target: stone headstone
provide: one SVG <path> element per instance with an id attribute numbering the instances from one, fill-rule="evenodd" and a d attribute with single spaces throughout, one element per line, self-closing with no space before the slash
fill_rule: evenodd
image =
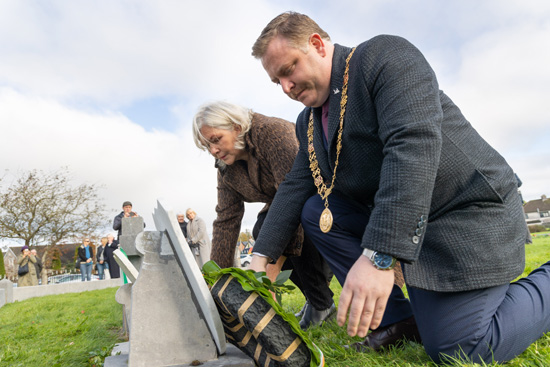
<path id="1" fill-rule="evenodd" d="M 116 300 L 128 310 L 129 341 L 125 348 L 118 349 L 122 354 L 106 358 L 105 367 L 181 367 L 195 365 L 210 367 L 232 366 L 237 367 L 254 367 L 254 361 L 232 345 L 226 345 L 225 335 L 218 311 L 203 277 L 185 240 L 173 213 L 164 209 L 160 203 L 153 216 L 158 231 L 146 231 L 136 236 L 135 250 L 139 254 L 143 254 L 143 261 L 135 282 L 124 285 L 117 291 Z"/>
<path id="2" fill-rule="evenodd" d="M 140 238 L 144 246 L 145 254 L 138 278 L 132 287 L 129 367 L 167 366 L 178 364 L 190 363 L 194 361 L 207 361 L 217 358 L 217 349 L 204 319 L 197 310 L 197 304 L 184 276 L 173 255 L 160 255 L 161 240 L 162 232 L 144 232 Z"/>
<path id="3" fill-rule="evenodd" d="M 176 215 L 171 211 L 166 210 L 158 200 L 157 202 L 158 207 L 155 210 L 153 216 L 157 230 L 162 231 L 167 234 L 173 252 L 179 266 L 186 278 L 198 303 L 198 308 L 204 317 L 220 355 L 225 353 L 226 346 L 225 335 L 220 317 L 217 308 L 206 283 L 191 251 L 176 220 Z"/>
<path id="4" fill-rule="evenodd" d="M 140 253 L 136 247 L 136 242 L 135 240 L 138 234 L 144 231 L 144 222 L 142 217 L 130 217 L 128 218 L 122 218 L 121 222 L 122 230 L 122 234 L 118 237 L 119 245 L 123 249 L 131 263 L 133 264 L 136 269 L 140 269 L 143 253 Z"/>
<path id="5" fill-rule="evenodd" d="M 114 259 L 126 275 L 130 282 L 135 282 L 138 276 L 139 272 L 130 261 L 119 248 L 113 252 Z"/>
<path id="6" fill-rule="evenodd" d="M 13 283 L 7 279 L 4 279 L 0 280 L 0 289 L 4 289 L 4 300 L 5 304 L 14 302 L 13 301 Z"/>
<path id="7" fill-rule="evenodd" d="M 5 290 L 2 288 L 0 288 L 0 308 L 5 305 L 6 301 L 5 300 Z"/>
<path id="8" fill-rule="evenodd" d="M 128 335 L 131 327 L 130 321 L 131 315 L 131 288 L 134 283 L 127 283 L 120 287 L 117 291 L 115 295 L 115 299 L 119 304 L 123 305 L 123 329 L 125 334 Z"/>

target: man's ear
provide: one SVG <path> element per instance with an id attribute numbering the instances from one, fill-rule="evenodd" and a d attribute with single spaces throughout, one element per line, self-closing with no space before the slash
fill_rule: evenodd
<path id="1" fill-rule="evenodd" d="M 315 33 L 310 36 L 309 40 L 309 44 L 312 48 L 316 50 L 319 55 L 323 57 L 326 56 L 327 53 L 324 40 L 323 39 L 319 34 Z"/>

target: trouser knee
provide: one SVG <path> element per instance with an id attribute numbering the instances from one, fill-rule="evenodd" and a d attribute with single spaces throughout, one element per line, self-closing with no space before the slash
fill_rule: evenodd
<path id="1" fill-rule="evenodd" d="M 458 361 L 466 361 L 474 363 L 493 363 L 493 354 L 489 345 L 487 345 L 483 342 L 477 342 L 472 336 L 472 340 L 463 341 L 461 344 L 448 344 L 443 340 L 428 339 L 426 341 L 423 336 L 423 344 L 426 352 L 434 362 L 439 363 Z"/>

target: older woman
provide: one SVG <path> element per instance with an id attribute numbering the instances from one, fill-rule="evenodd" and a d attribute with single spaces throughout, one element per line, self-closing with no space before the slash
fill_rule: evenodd
<path id="1" fill-rule="evenodd" d="M 38 281 L 37 274 L 35 264 L 37 260 L 35 256 L 31 254 L 31 252 L 27 246 L 23 246 L 21 253 L 17 258 L 17 262 L 20 269 L 24 268 L 26 264 L 28 271 L 24 274 L 19 274 L 17 283 L 18 287 L 31 286 L 38 286 Z"/>
<path id="2" fill-rule="evenodd" d="M 211 259 L 222 267 L 232 267 L 244 210 L 244 202 L 261 202 L 266 204 L 259 214 L 253 233 L 256 237 L 279 185 L 290 170 L 298 150 L 294 124 L 278 118 L 264 116 L 253 112 L 249 109 L 226 102 L 216 102 L 200 107 L 192 123 L 195 142 L 200 149 L 207 150 L 215 157 L 218 174 L 218 203 L 216 207 L 217 217 L 214 222 Z M 304 239 L 303 232 L 300 226 L 296 231 L 283 256 L 278 263 L 279 269 L 287 255 L 289 259 L 285 267 L 294 269 L 291 279 L 302 291 L 311 307 L 306 307 L 300 324 L 305 330 L 311 323 L 320 324 L 334 315 L 335 307 L 332 298 L 333 294 L 327 284 L 328 270 L 324 261 L 310 241 Z"/>

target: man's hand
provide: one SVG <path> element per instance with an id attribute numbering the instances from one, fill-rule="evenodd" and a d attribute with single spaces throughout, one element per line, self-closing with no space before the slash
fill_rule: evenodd
<path id="1" fill-rule="evenodd" d="M 380 324 L 386 307 L 387 301 L 392 290 L 394 282 L 394 270 L 377 270 L 367 257 L 362 255 L 355 263 L 348 273 L 339 300 L 337 319 L 340 326 L 344 325 L 346 321 L 346 317 L 349 309 L 349 317 L 347 331 L 349 336 L 353 336 L 357 335 L 364 338 L 367 335 L 369 328 L 376 329 Z"/>
<path id="2" fill-rule="evenodd" d="M 268 259 L 269 258 L 256 255 L 253 255 L 252 258 L 251 262 L 249 265 L 248 269 L 254 270 L 256 272 L 265 272 L 268 263 Z"/>

